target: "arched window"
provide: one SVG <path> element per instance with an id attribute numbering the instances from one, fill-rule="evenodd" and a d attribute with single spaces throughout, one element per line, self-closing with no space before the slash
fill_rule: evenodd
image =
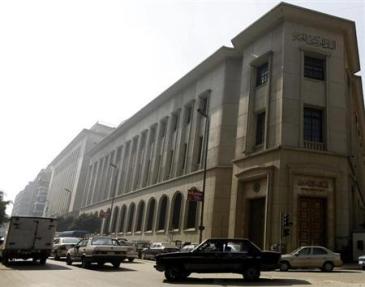
<path id="1" fill-rule="evenodd" d="M 172 206 L 172 215 L 171 228 L 174 229 L 179 229 L 180 225 L 180 219 L 182 200 L 182 196 L 180 192 L 178 192 L 174 197 L 174 198 Z"/>
<path id="2" fill-rule="evenodd" d="M 160 200 L 159 208 L 159 212 L 158 221 L 157 230 L 165 230 L 166 222 L 166 217 L 168 200 L 166 195 L 164 195 Z"/>
<path id="3" fill-rule="evenodd" d="M 133 203 L 132 203 L 129 208 L 128 219 L 127 233 L 128 232 L 132 232 L 133 223 L 134 219 L 135 208 L 135 204 Z"/>
<path id="4" fill-rule="evenodd" d="M 194 201 L 187 201 L 187 211 L 186 224 L 185 228 L 189 229 L 190 228 L 196 228 L 196 226 L 197 210 L 198 202 Z"/>
<path id="5" fill-rule="evenodd" d="M 142 229 L 142 225 L 144 213 L 145 205 L 144 201 L 141 201 L 138 206 L 137 218 L 137 222 L 135 231 L 138 232 L 140 232 Z"/>
<path id="6" fill-rule="evenodd" d="M 123 205 L 122 209 L 121 207 L 120 217 L 120 221 L 119 232 L 123 232 L 124 233 L 125 226 L 126 210 L 126 205 Z"/>
<path id="7" fill-rule="evenodd" d="M 116 232 L 116 225 L 118 216 L 119 208 L 117 207 L 115 207 L 112 215 L 112 219 L 110 231 L 112 233 Z"/>
<path id="8" fill-rule="evenodd" d="M 147 212 L 148 212 L 146 220 L 146 226 L 145 231 L 152 231 L 153 227 L 153 226 L 155 211 L 156 200 L 153 197 L 149 202 Z"/>

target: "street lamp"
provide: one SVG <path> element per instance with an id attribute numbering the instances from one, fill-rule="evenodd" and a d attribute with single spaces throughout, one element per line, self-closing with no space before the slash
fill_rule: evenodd
<path id="1" fill-rule="evenodd" d="M 208 147 L 209 126 L 209 118 L 208 114 L 203 111 L 200 108 L 197 110 L 200 115 L 205 118 L 205 128 L 204 133 L 205 141 L 205 145 L 204 150 L 205 148 L 204 155 L 204 163 L 203 169 L 204 167 L 203 176 L 202 199 L 201 212 L 200 216 L 199 237 L 199 243 L 203 242 L 202 241 L 203 230 L 205 229 L 204 224 L 203 218 L 204 212 L 205 192 L 206 186 L 207 163 Z"/>

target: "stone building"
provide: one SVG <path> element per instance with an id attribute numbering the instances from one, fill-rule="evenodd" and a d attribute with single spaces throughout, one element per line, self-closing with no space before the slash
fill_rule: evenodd
<path id="1" fill-rule="evenodd" d="M 119 233 L 129 239 L 144 239 L 154 241 L 176 240 L 197 242 L 199 237 L 198 227 L 201 204 L 187 200 L 188 190 L 194 187 L 202 189 L 203 167 L 205 141 L 208 140 L 207 161 L 207 182 L 205 198 L 203 237 L 248 237 L 264 248 L 282 242 L 289 250 L 304 244 L 320 244 L 339 250 L 348 247 L 352 231 L 359 228 L 365 221 L 364 206 L 365 189 L 364 154 L 365 119 L 361 79 L 355 75 L 360 69 L 355 26 L 354 22 L 281 2 L 232 40 L 233 48 L 222 47 L 120 126 L 91 150 L 84 191 L 81 204 L 81 213 L 106 214 L 101 231 Z M 198 108 L 209 116 L 209 139 L 203 135 L 207 119 L 199 113 Z M 284 227 L 281 221 L 284 217 L 293 224 Z"/>
<path id="2" fill-rule="evenodd" d="M 99 143 L 102 139 L 113 131 L 113 128 L 97 123 L 89 129 L 83 129 L 69 144 L 49 165 L 48 168 L 51 172 L 51 176 L 47 199 L 47 206 L 44 213 L 45 216 L 59 216 L 69 214 L 79 214 L 82 192 L 83 191 L 86 172 L 85 168 L 88 164 L 89 159 L 87 154 L 89 150 Z"/>

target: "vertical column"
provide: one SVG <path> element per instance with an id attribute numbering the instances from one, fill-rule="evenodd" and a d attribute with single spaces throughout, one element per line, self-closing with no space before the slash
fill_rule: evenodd
<path id="1" fill-rule="evenodd" d="M 167 123 L 165 137 L 164 142 L 162 147 L 163 149 L 161 167 L 160 175 L 159 180 L 160 181 L 164 180 L 166 177 L 167 161 L 169 153 L 169 147 L 171 143 L 171 134 L 172 124 L 173 120 L 171 114 L 168 118 L 167 116 Z"/>
<path id="2" fill-rule="evenodd" d="M 140 164 L 142 159 L 144 146 L 146 144 L 144 143 L 145 137 L 144 139 L 145 135 L 143 131 L 138 137 L 137 141 L 136 154 L 134 155 L 135 161 L 134 159 L 134 164 L 132 176 L 132 188 L 130 189 L 134 190 L 138 188 L 138 184 L 140 179 L 141 168 Z"/>
<path id="3" fill-rule="evenodd" d="M 92 166 L 90 165 L 89 164 L 87 174 L 85 182 L 86 183 L 84 189 L 82 198 L 81 207 L 85 207 L 87 203 L 87 199 L 90 191 L 90 187 L 92 175 Z"/>
<path id="4" fill-rule="evenodd" d="M 163 127 L 164 126 L 163 121 L 160 121 L 157 126 L 156 129 L 155 134 L 155 147 L 154 145 L 153 155 L 151 163 L 151 172 L 150 179 L 147 183 L 147 185 L 148 185 L 156 183 L 156 181 L 159 165 L 160 164 L 158 159 L 159 159 L 160 144 L 161 138 L 161 130 Z"/>
<path id="5" fill-rule="evenodd" d="M 144 157 L 142 160 L 141 169 L 141 173 L 140 175 L 141 179 L 139 188 L 140 187 L 144 187 L 146 184 L 146 177 L 148 174 L 148 168 L 149 170 L 151 159 L 150 161 L 151 155 L 150 157 L 151 149 L 151 139 L 153 136 L 153 126 L 151 126 L 147 132 L 146 138 L 145 141 L 145 148 Z"/>

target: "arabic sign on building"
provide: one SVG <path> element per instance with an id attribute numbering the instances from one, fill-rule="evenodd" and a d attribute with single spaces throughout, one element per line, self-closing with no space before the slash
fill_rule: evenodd
<path id="1" fill-rule="evenodd" d="M 332 189 L 332 181 L 326 178 L 314 177 L 297 177 L 296 182 L 296 187 L 303 191 L 316 191 L 321 192 L 328 191 Z"/>
<path id="2" fill-rule="evenodd" d="M 294 32 L 292 35 L 293 37 L 293 41 L 305 42 L 308 46 L 309 45 L 326 49 L 336 50 L 336 41 L 321 37 L 321 36 L 316 35 L 312 35 L 305 33 Z"/>

